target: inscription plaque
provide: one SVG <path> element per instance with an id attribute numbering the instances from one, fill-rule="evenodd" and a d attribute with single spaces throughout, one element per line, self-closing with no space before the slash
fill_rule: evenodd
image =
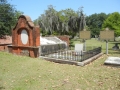
<path id="1" fill-rule="evenodd" d="M 108 30 L 104 30 L 106 31 L 100 31 L 100 39 L 103 40 L 114 40 L 114 31 Z"/>
<path id="2" fill-rule="evenodd" d="M 21 40 L 23 44 L 27 44 L 28 40 L 28 34 L 26 30 L 22 30 L 21 35 Z"/>
<path id="3" fill-rule="evenodd" d="M 80 31 L 80 39 L 90 39 L 91 35 L 90 37 L 90 31 Z"/>

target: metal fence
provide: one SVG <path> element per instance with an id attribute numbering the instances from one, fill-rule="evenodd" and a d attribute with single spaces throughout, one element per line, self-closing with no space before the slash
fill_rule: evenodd
<path id="1" fill-rule="evenodd" d="M 96 47 L 98 48 L 95 48 L 86 52 L 80 51 L 82 52 L 78 52 L 69 50 L 60 50 L 54 53 L 50 53 L 52 54 L 49 53 L 43 54 L 41 55 L 46 57 L 58 59 L 67 60 L 77 61 L 80 62 L 85 60 L 98 54 L 101 53 L 101 47 Z"/>
<path id="2" fill-rule="evenodd" d="M 55 44 L 45 45 L 41 45 L 40 50 L 41 48 L 40 52 L 41 56 L 43 56 L 49 54 L 58 52 L 58 51 L 67 49 L 67 46 L 65 44 L 61 43 L 62 44 Z"/>

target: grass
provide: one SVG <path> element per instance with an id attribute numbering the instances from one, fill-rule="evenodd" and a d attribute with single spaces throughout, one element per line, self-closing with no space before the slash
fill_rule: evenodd
<path id="1" fill-rule="evenodd" d="M 99 41 L 93 38 L 89 40 L 86 40 L 86 48 L 89 47 L 97 47 L 101 46 L 102 48 L 102 52 L 105 53 L 106 53 L 106 42 L 102 41 Z M 116 51 L 112 50 L 112 47 L 116 44 L 114 43 L 119 43 L 118 46 L 119 44 L 120 46 L 120 42 L 108 42 L 108 54 L 118 56 L 120 56 L 120 50 Z M 79 39 L 75 41 L 74 40 L 74 45 L 77 43 L 82 43 Z"/>
<path id="2" fill-rule="evenodd" d="M 22 56 L 13 55 L 9 53 L 5 52 L 0 52 L 0 90 L 120 90 L 120 68 L 114 67 L 112 67 L 104 65 L 104 62 L 108 56 L 104 54 L 104 55 L 93 62 L 83 67 L 72 65 L 64 64 L 60 64 L 43 60 L 39 58 L 33 58 Z M 104 52 L 105 45 L 104 47 L 105 43 L 103 42 L 98 42 L 93 39 L 94 40 L 87 40 L 86 45 L 93 45 L 93 42 L 95 42 L 94 45 L 101 45 L 102 43 L 103 50 Z M 119 53 L 113 53 L 111 49 L 110 52 L 112 52 L 112 54 L 109 54 L 109 56 L 120 56 L 119 51 L 117 52 Z M 109 46 L 109 50 L 112 45 L 111 42 Z"/>

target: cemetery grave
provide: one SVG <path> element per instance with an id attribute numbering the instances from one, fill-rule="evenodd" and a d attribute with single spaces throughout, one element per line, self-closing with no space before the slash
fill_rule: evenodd
<path id="1" fill-rule="evenodd" d="M 75 50 L 69 50 L 69 49 L 66 43 L 60 40 L 57 37 L 50 37 L 50 38 L 48 37 L 46 38 L 45 37 L 41 37 L 43 40 L 41 40 L 41 50 L 40 50 L 41 56 L 40 57 L 50 61 L 58 62 L 58 63 L 68 63 L 69 64 L 81 65 L 81 66 L 84 66 L 85 64 L 84 61 L 90 58 L 95 56 L 98 55 L 97 57 L 99 57 L 99 55 L 103 55 L 101 54 L 101 47 L 95 47 L 87 51 L 85 51 L 83 50 L 83 44 L 75 44 Z M 48 40 L 47 38 L 49 38 Z M 46 39 L 45 41 L 44 39 Z M 100 54 L 98 55 L 98 54 Z M 51 38 L 51 39 L 50 39 Z M 43 40 L 44 40 L 44 41 Z M 43 42 L 42 41 L 43 41 Z M 45 42 L 46 41 L 46 42 Z"/>
<path id="2" fill-rule="evenodd" d="M 41 46 L 40 50 L 41 56 L 39 56 L 47 60 L 56 62 L 61 63 L 65 63 L 78 65 L 83 66 L 89 63 L 94 59 L 95 59 L 103 54 L 101 52 L 101 47 L 96 47 L 89 50 L 86 50 L 86 45 L 84 41 L 84 45 L 82 44 L 75 44 L 75 49 L 73 50 L 69 50 L 68 46 L 69 47 L 65 42 L 64 42 L 60 40 L 56 37 L 50 37 L 44 38 L 46 37 L 42 38 L 42 37 L 40 38 Z M 80 32 L 80 38 L 85 40 L 90 39 L 90 31 L 84 31 Z M 90 60 L 89 59 L 92 57 L 96 57 L 94 58 Z M 88 63 L 87 61 L 88 60 Z"/>

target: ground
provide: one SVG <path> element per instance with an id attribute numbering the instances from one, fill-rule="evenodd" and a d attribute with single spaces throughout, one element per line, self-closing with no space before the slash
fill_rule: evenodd
<path id="1" fill-rule="evenodd" d="M 104 54 L 99 58 L 93 62 L 83 67 L 73 65 L 63 64 L 56 63 L 40 59 L 41 58 L 30 58 L 30 57 L 14 55 L 10 53 L 6 52 L 0 52 L 0 90 L 120 90 L 120 68 L 116 67 L 113 67 L 104 65 L 104 61 L 109 57 L 107 56 L 120 56 L 120 52 L 118 51 L 112 51 L 111 48 L 114 45 L 110 43 L 109 44 L 109 55 Z M 104 53 L 105 51 L 105 42 L 101 42 L 93 40 L 89 40 L 86 42 L 89 46 L 94 44 L 96 46 L 97 44 L 97 46 L 102 44 L 103 50 Z"/>

